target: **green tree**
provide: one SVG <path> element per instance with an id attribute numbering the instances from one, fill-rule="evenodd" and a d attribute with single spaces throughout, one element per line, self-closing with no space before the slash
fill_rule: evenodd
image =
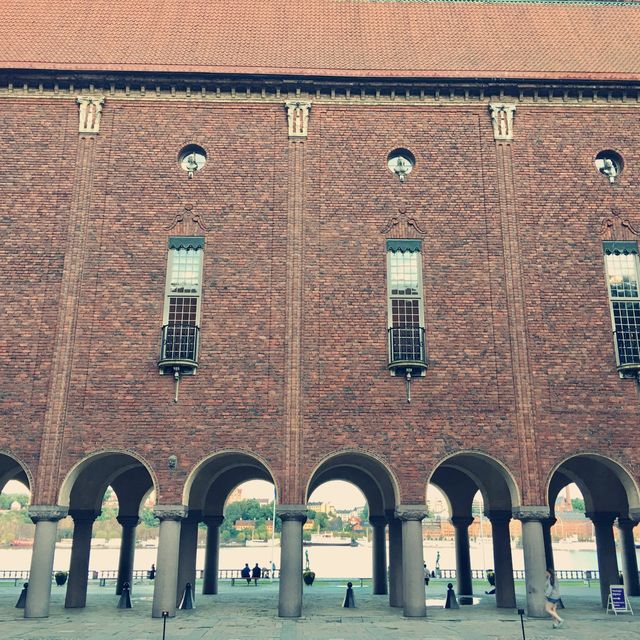
<path id="1" fill-rule="evenodd" d="M 579 498 L 572 498 L 571 501 L 572 507 L 574 511 L 583 512 L 585 511 L 585 504 L 583 499 Z"/>

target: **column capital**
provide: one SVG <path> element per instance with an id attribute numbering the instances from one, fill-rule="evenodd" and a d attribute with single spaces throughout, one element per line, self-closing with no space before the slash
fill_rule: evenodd
<path id="1" fill-rule="evenodd" d="M 519 520 L 522 522 L 532 522 L 537 521 L 541 523 L 550 517 L 550 511 L 549 507 L 543 505 L 539 506 L 526 505 L 528 506 L 521 506 L 513 509 L 512 513 L 514 518 Z"/>
<path id="2" fill-rule="evenodd" d="M 502 524 L 509 523 L 513 517 L 513 513 L 509 510 L 488 510 L 484 512 L 485 517 L 490 520 L 491 524 Z"/>
<path id="3" fill-rule="evenodd" d="M 204 515 L 201 520 L 208 526 L 219 527 L 223 523 L 225 519 L 223 515 Z"/>
<path id="4" fill-rule="evenodd" d="M 425 504 L 417 504 L 415 505 L 398 505 L 395 510 L 395 517 L 402 521 L 422 521 L 428 514 L 428 510 Z"/>
<path id="5" fill-rule="evenodd" d="M 640 508 L 630 508 L 629 511 L 629 517 L 637 523 L 640 522 Z"/>
<path id="6" fill-rule="evenodd" d="M 584 515 L 593 521 L 594 525 L 613 526 L 614 521 L 618 518 L 618 512 L 609 512 L 600 511 L 596 512 L 586 512 Z"/>
<path id="7" fill-rule="evenodd" d="M 188 513 L 188 509 L 183 505 L 156 505 L 153 510 L 154 516 L 160 520 L 167 520 L 180 521 L 186 517 Z"/>
<path id="8" fill-rule="evenodd" d="M 306 505 L 280 505 L 276 507 L 276 515 L 283 521 L 298 521 L 304 523 L 307 519 L 307 509 Z"/>
<path id="9" fill-rule="evenodd" d="M 115 518 L 119 524 L 124 527 L 136 527 L 141 523 L 140 518 L 136 515 L 120 515 Z"/>
<path id="10" fill-rule="evenodd" d="M 468 528 L 472 524 L 474 520 L 474 516 L 452 516 L 450 519 L 451 524 L 456 528 Z"/>
<path id="11" fill-rule="evenodd" d="M 195 509 L 189 509 L 185 520 L 189 522 L 194 522 L 198 523 L 202 521 L 203 515 L 201 510 Z"/>
<path id="12" fill-rule="evenodd" d="M 42 521 L 58 521 L 64 518 L 68 515 L 68 507 L 56 505 L 30 505 L 28 508 L 28 514 L 31 520 L 35 523 Z"/>
<path id="13" fill-rule="evenodd" d="M 99 133 L 101 116 L 104 102 L 104 96 L 96 96 L 86 95 L 77 97 L 77 102 L 79 105 L 79 133 L 88 134 L 95 134 Z"/>
<path id="14" fill-rule="evenodd" d="M 621 530 L 631 530 L 638 525 L 638 521 L 629 518 L 625 518 L 619 515 L 616 522 L 616 527 Z"/>
<path id="15" fill-rule="evenodd" d="M 383 515 L 370 515 L 369 518 L 369 522 L 371 526 L 386 526 L 387 522 L 387 517 Z"/>
<path id="16" fill-rule="evenodd" d="M 93 522 L 101 513 L 101 511 L 97 511 L 97 512 L 92 509 L 70 509 L 68 514 L 74 521 L 74 523 L 83 522 Z"/>

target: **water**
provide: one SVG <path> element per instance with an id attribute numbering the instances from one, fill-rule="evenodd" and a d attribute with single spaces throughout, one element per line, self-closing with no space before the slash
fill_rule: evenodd
<path id="1" fill-rule="evenodd" d="M 372 551 L 370 547 L 332 547 L 313 546 L 304 548 L 309 552 L 310 567 L 319 578 L 372 577 Z M 252 567 L 256 562 L 262 567 L 270 567 L 272 551 L 270 547 L 220 547 L 220 569 L 241 569 L 246 562 Z M 579 544 L 574 550 L 568 545 L 553 547 L 556 569 L 592 570 L 597 569 L 595 545 L 590 550 Z M 455 550 L 452 541 L 429 541 L 424 544 L 424 558 L 431 571 L 435 568 L 436 553 L 440 552 L 440 569 L 455 569 Z M 0 570 L 29 570 L 32 549 L 0 549 Z M 118 565 L 119 549 L 94 548 L 91 552 L 89 568 L 97 571 L 116 570 Z M 484 543 L 484 552 L 481 544 L 476 543 L 471 546 L 471 560 L 473 569 L 493 568 L 491 540 Z M 146 570 L 156 561 L 157 548 L 137 548 L 135 556 L 134 570 Z M 56 548 L 53 570 L 68 570 L 71 548 Z M 524 569 L 522 549 L 512 549 L 514 569 Z M 204 565 L 204 549 L 199 547 L 197 555 L 197 568 L 202 569 Z M 273 562 L 280 568 L 280 549 L 277 545 L 273 550 Z"/>

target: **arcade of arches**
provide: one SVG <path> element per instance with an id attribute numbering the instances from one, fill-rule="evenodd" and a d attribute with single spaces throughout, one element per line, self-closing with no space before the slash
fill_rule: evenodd
<path id="1" fill-rule="evenodd" d="M 623 579 L 630 595 L 640 595 L 633 530 L 640 519 L 640 496 L 636 482 L 622 466 L 609 458 L 591 454 L 575 455 L 548 472 L 548 505 L 521 505 L 519 488 L 508 469 L 495 459 L 476 452 L 459 452 L 443 460 L 424 481 L 434 485 L 446 496 L 455 532 L 457 591 L 462 603 L 471 601 L 472 589 L 468 528 L 472 521 L 472 501 L 479 490 L 492 528 L 497 607 L 516 607 L 508 522 L 514 517 L 522 522 L 528 616 L 544 616 L 544 569 L 554 565 L 550 530 L 555 521 L 553 506 L 561 489 L 575 482 L 584 496 L 587 517 L 592 520 L 595 531 L 602 603 L 605 607 L 610 585 L 620 581 L 613 527 L 618 527 Z M 92 528 L 107 487 L 111 486 L 119 501 L 118 521 L 123 529 L 116 592 L 132 577 L 136 533 L 141 507 L 152 490 L 163 496 L 153 470 L 142 460 L 124 452 L 100 452 L 77 463 L 60 486 L 56 505 L 31 504 L 29 514 L 36 526 L 25 618 L 48 616 L 57 522 L 68 514 L 75 522 L 65 608 L 85 607 Z M 184 486 L 182 504 L 159 504 L 154 508 L 160 524 L 152 615 L 159 618 L 164 610 L 175 616 L 177 602 L 188 582 L 195 584 L 198 523 L 208 525 L 202 594 L 213 595 L 218 592 L 219 531 L 226 499 L 233 489 L 246 481 L 258 479 L 273 482 L 280 496 L 281 486 L 262 460 L 246 452 L 223 452 L 206 457 L 190 473 Z M 313 470 L 306 486 L 306 500 L 325 482 L 341 479 L 359 487 L 367 500 L 373 534 L 372 553 L 373 594 L 388 594 L 389 606 L 401 608 L 406 617 L 426 616 L 423 576 L 423 546 L 421 521 L 427 516 L 426 504 L 404 504 L 394 473 L 383 461 L 357 451 L 344 451 L 327 458 Z M 302 613 L 302 528 L 307 516 L 305 504 L 279 504 L 276 511 L 282 522 L 280 574 L 278 612 L 281 617 L 299 617 Z M 0 453 L 0 490 L 11 480 L 18 480 L 31 490 L 35 481 L 27 467 L 8 452 Z"/>

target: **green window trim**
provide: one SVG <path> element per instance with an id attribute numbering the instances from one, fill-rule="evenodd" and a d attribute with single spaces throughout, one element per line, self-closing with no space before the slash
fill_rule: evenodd
<path id="1" fill-rule="evenodd" d="M 184 249 L 200 250 L 204 249 L 205 239 L 202 237 L 185 236 L 183 237 L 169 237 L 168 243 L 168 247 L 171 251 L 173 249 L 177 250 Z"/>
<path id="2" fill-rule="evenodd" d="M 617 254 L 638 254 L 638 243 L 635 241 L 605 241 L 603 244 L 604 253 L 608 255 Z"/>
<path id="3" fill-rule="evenodd" d="M 422 240 L 416 239 L 386 239 L 386 250 L 394 253 L 399 252 L 405 253 L 406 252 L 421 252 Z"/>

